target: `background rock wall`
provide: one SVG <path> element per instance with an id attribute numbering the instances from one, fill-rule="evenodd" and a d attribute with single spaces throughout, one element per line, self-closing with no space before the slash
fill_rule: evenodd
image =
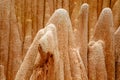
<path id="1" fill-rule="evenodd" d="M 34 40 L 38 31 L 51 23 L 54 24 L 57 29 L 56 33 L 57 33 L 58 48 L 59 56 L 65 56 L 62 58 L 60 58 L 60 63 L 55 66 L 57 66 L 62 64 L 65 69 L 64 68 L 63 73 L 57 73 L 59 74 L 56 76 L 60 76 L 60 79 L 65 80 L 88 80 L 86 79 L 94 80 L 93 78 L 96 76 L 102 75 L 100 74 L 97 75 L 97 71 L 98 72 L 102 70 L 107 72 L 103 72 L 105 76 L 107 73 L 107 76 L 102 77 L 106 80 L 119 80 L 120 78 L 120 70 L 120 54 L 119 37 L 120 29 L 118 28 L 120 25 L 120 0 L 0 0 L 0 80 L 14 80 L 17 73 L 20 67 L 20 66 L 24 61 L 24 60 L 26 53 L 29 53 L 29 49 L 31 49 L 30 54 L 31 53 L 39 53 L 38 50 L 38 45 L 36 48 L 37 52 L 31 52 L 33 50 L 30 47 Z M 31 80 L 34 80 L 34 76 L 37 75 L 39 71 L 43 72 L 42 76 L 35 80 L 41 79 L 44 80 L 57 80 L 56 78 L 52 78 L 48 75 L 50 77 L 44 78 L 46 77 L 45 72 L 46 67 L 45 65 L 42 69 L 38 67 L 34 70 L 30 70 L 27 74 L 28 77 L 24 78 L 26 80 L 30 80 L 29 76 L 33 75 L 33 77 L 31 77 Z M 54 11 L 60 8 L 64 8 L 69 13 L 67 14 L 63 12 L 54 13 Z M 53 66 L 48 66 L 49 70 L 51 70 L 51 71 L 48 74 L 54 73 L 52 72 Z M 54 58 L 49 58 L 48 62 L 50 63 L 46 63 L 52 65 L 52 59 Z M 82 71 L 80 68 L 76 68 L 76 66 L 80 66 L 78 65 L 82 64 Z M 97 68 L 101 65 L 100 64 L 106 67 L 104 68 Z M 106 7 L 108 7 L 111 9 L 105 10 L 102 9 Z M 93 58 L 98 57 L 98 56 L 103 58 L 91 59 L 92 56 Z M 37 55 L 34 55 L 34 57 L 33 64 L 35 60 Z M 99 43 L 99 39 L 103 41 L 103 43 Z M 93 76 L 88 74 L 93 73 L 91 72 L 95 73 Z M 94 68 L 89 65 L 93 65 L 97 67 Z M 99 52 L 99 48 L 97 51 L 98 46 L 99 44 L 100 50 Z M 71 65 L 74 65 L 77 60 L 77 64 L 74 66 Z M 91 44 L 92 41 L 96 41 L 95 42 Z M 62 67 L 60 67 L 61 71 L 62 72 Z M 96 55 L 94 55 L 90 53 L 94 53 Z M 86 72 L 84 74 L 84 68 Z M 64 76 L 63 74 L 67 75 L 69 76 Z M 75 62 L 72 60 L 76 59 Z M 83 4 L 83 3 L 87 3 L 88 4 Z M 102 47 L 101 44 L 102 44 L 104 45 Z M 97 47 L 94 48 L 94 46 L 97 46 Z M 98 79 L 95 78 L 95 80 L 98 80 Z M 98 55 L 98 53 L 100 54 L 102 55 Z M 94 61 L 96 61 L 97 65 Z M 87 75 L 87 79 L 85 76 Z M 45 32 L 44 34 L 41 35 L 45 35 Z M 53 61 L 56 60 L 55 58 Z M 51 41 L 48 42 L 51 43 Z M 76 54 L 79 53 L 79 55 Z M 80 56 L 80 58 L 77 57 Z M 102 61 L 102 63 L 99 62 Z M 81 74 L 82 77 L 80 77 Z M 41 38 L 37 39 L 38 40 Z M 42 62 L 37 62 L 40 63 Z M 79 70 L 78 72 L 76 71 Z"/>

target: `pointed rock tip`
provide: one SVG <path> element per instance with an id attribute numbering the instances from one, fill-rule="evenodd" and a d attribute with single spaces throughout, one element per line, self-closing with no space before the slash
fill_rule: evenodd
<path id="1" fill-rule="evenodd" d="M 42 48 L 42 49 L 45 53 L 50 52 L 51 52 L 52 54 L 54 45 L 53 42 L 54 44 L 53 38 L 53 34 L 51 30 L 50 30 L 46 32 L 41 38 L 39 42 Z"/>
<path id="2" fill-rule="evenodd" d="M 88 45 L 89 46 L 93 46 L 95 43 L 95 41 L 90 41 Z"/>
<path id="3" fill-rule="evenodd" d="M 101 40 L 99 40 L 96 42 L 104 44 L 105 43 Z"/>
<path id="4" fill-rule="evenodd" d="M 104 8 L 101 13 L 101 15 L 105 15 L 112 16 L 112 10 L 109 8 Z"/>
<path id="5" fill-rule="evenodd" d="M 51 23 L 45 27 L 45 29 L 46 31 L 51 30 L 53 31 L 57 29 L 56 28 L 54 24 Z"/>
<path id="6" fill-rule="evenodd" d="M 110 8 L 106 8 L 102 9 L 102 10 L 100 14 L 99 18 L 97 22 L 97 26 L 101 25 L 99 24 L 106 25 L 106 22 L 108 26 L 101 26 L 101 29 L 105 27 L 109 28 L 109 26 L 113 27 L 113 17 L 112 12 Z"/>
<path id="7" fill-rule="evenodd" d="M 81 5 L 81 8 L 84 9 L 88 9 L 89 5 L 86 3 L 85 3 Z"/>
<path id="8" fill-rule="evenodd" d="M 68 13 L 67 10 L 63 9 L 64 8 L 60 8 L 56 10 L 55 13 L 61 15 L 61 16 L 65 16 L 69 14 Z"/>
<path id="9" fill-rule="evenodd" d="M 80 9 L 80 13 L 84 13 L 84 14 L 88 13 L 89 5 L 86 3 L 85 3 L 81 5 Z"/>
<path id="10" fill-rule="evenodd" d="M 53 41 L 51 40 L 52 32 L 51 31 L 48 31 L 41 38 L 39 42 L 40 45 L 40 44 L 42 49 L 46 53 L 50 51 L 50 46 L 52 47 L 51 44 L 49 40 Z M 50 45 L 50 46 L 49 45 Z"/>
<path id="11" fill-rule="evenodd" d="M 97 40 L 98 44 L 102 45 L 104 48 L 105 44 L 103 40 L 98 40 L 98 42 Z"/>
<path id="12" fill-rule="evenodd" d="M 36 35 L 39 36 L 37 35 L 44 34 L 44 29 L 40 29 Z"/>

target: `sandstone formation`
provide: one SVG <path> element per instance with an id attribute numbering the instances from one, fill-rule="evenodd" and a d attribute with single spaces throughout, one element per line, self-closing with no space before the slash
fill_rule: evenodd
<path id="1" fill-rule="evenodd" d="M 90 41 L 89 46 L 88 62 L 88 74 L 89 80 L 107 80 L 107 73 L 105 63 L 104 48 L 105 45 L 104 45 L 103 41 L 99 40 L 98 41 L 94 42 L 96 41 Z"/>
<path id="2" fill-rule="evenodd" d="M 120 4 L 120 0 L 63 0 L 0 0 L 0 80 L 119 80 L 120 78 Z"/>
<path id="3" fill-rule="evenodd" d="M 105 57 L 106 68 L 108 77 L 108 80 L 115 80 L 115 57 L 114 48 L 114 44 L 113 29 L 113 20 L 112 13 L 111 9 L 107 8 L 104 8 L 101 13 L 95 27 L 95 33 L 94 31 L 93 39 L 94 41 L 101 40 L 105 43 L 104 53 Z"/>

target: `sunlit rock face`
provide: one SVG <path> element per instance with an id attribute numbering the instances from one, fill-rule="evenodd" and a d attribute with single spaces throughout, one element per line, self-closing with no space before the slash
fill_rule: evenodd
<path id="1" fill-rule="evenodd" d="M 89 0 L 32 0 L 0 0 L 0 80 L 120 80 L 120 0 L 95 0 L 97 1 Z"/>

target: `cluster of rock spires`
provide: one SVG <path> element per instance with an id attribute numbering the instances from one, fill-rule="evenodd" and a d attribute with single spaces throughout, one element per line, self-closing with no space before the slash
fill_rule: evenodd
<path id="1" fill-rule="evenodd" d="M 95 25 L 95 29 L 89 41 L 88 40 L 88 32 L 89 34 L 88 27 L 89 5 L 85 3 L 81 5 L 80 12 L 81 13 L 77 13 L 78 15 L 76 20 L 71 19 L 70 18 L 69 13 L 64 9 L 59 9 L 55 10 L 55 11 L 50 18 L 46 23 L 45 27 L 39 30 L 35 36 L 35 32 L 33 35 L 34 37 L 33 42 L 32 39 L 31 33 L 32 29 L 29 27 L 32 24 L 30 19 L 28 18 L 26 21 L 26 27 L 27 31 L 25 33 L 25 42 L 23 52 L 27 54 L 22 54 L 22 44 L 21 40 L 23 39 L 22 37 L 23 33 L 19 34 L 20 31 L 21 33 L 21 25 L 16 23 L 17 21 L 15 13 L 14 7 L 10 6 L 11 7 L 3 7 L 9 5 L 9 1 L 7 4 L 1 4 L 4 5 L 0 10 L 0 16 L 1 22 L 0 29 L 5 30 L 0 32 L 0 46 L 0 52 L 1 50 L 0 56 L 0 80 L 113 80 L 120 80 L 120 26 L 116 29 L 114 29 L 114 25 L 119 24 L 119 23 L 113 24 L 115 23 L 113 19 L 113 14 L 110 8 L 104 8 L 101 12 L 99 17 Z M 9 49 L 9 62 L 8 61 L 7 63 L 7 58 L 1 55 L 7 55 L 1 53 L 8 53 L 7 51 L 9 46 L 5 46 L 9 44 L 10 42 Z M 10 76 L 6 79 L 6 75 L 5 75 L 8 69 L 9 70 L 8 74 L 13 77 L 10 79 Z M 2 48 L 7 49 L 6 51 L 2 52 Z M 26 17 L 30 17 L 30 16 L 28 12 Z M 10 62 L 14 64 L 6 64 Z M 71 21 L 71 20 L 74 22 L 74 26 Z M 6 43 L 1 43 L 4 42 L 5 39 Z M 7 66 L 7 70 L 4 68 Z M 29 8 L 28 7 L 28 11 L 29 13 Z M 119 5 L 118 3 L 115 5 Z M 18 28 L 17 26 L 19 26 L 19 30 Z M 30 46 L 28 49 L 28 45 Z M 12 31 L 14 32 L 9 32 Z M 1 62 L 4 61 L 6 62 Z M 15 67 L 10 67 L 13 66 Z"/>

